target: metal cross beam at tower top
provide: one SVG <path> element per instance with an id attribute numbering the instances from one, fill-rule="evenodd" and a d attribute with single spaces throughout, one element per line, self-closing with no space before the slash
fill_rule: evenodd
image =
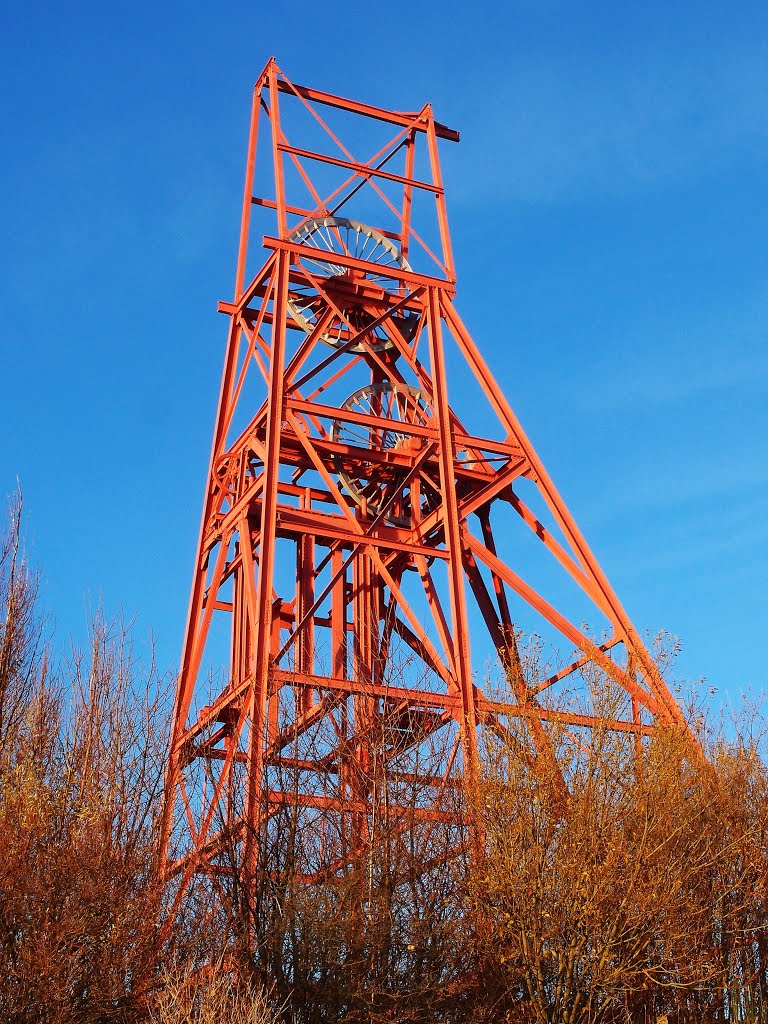
<path id="1" fill-rule="evenodd" d="M 661 723 L 686 728 L 680 711 L 454 306 L 456 279 L 438 150 L 440 140 L 458 142 L 458 133 L 436 122 L 429 104 L 412 113 L 391 111 L 294 85 L 271 59 L 255 84 L 234 297 L 219 306 L 228 319 L 228 337 L 175 708 L 166 779 L 164 857 L 182 892 L 196 873 L 214 880 L 237 871 L 246 890 L 255 878 L 261 850 L 286 818 L 303 823 L 296 870 L 307 883 L 340 877 L 364 848 L 383 805 L 396 829 L 398 817 L 428 823 L 452 820 L 456 788 L 478 771 L 478 742 L 484 730 L 522 743 L 549 785 L 561 776 L 553 727 L 583 748 L 595 728 L 612 730 L 638 744 Z M 520 637 L 532 632 L 556 652 L 537 676 L 519 649 Z M 588 664 L 610 681 L 616 699 L 596 706 L 584 670 Z M 521 366 L 526 359 L 505 317 L 497 326 Z"/>

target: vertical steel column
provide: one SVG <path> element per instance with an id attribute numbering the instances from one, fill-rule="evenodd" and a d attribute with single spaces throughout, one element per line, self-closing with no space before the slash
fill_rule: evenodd
<path id="1" fill-rule="evenodd" d="M 256 863 L 256 841 L 261 813 L 265 715 L 270 683 L 272 626 L 272 594 L 275 558 L 276 522 L 280 456 L 280 431 L 283 418 L 286 323 L 283 315 L 274 320 L 271 355 L 266 426 L 266 460 L 264 466 L 264 482 L 262 491 L 259 556 L 256 590 L 255 621 L 251 623 L 254 640 L 254 676 L 250 712 L 250 730 L 247 769 L 245 815 L 250 827 L 247 833 L 245 858 L 246 886 L 253 880 Z M 282 311 L 286 308 L 290 264 L 289 255 L 283 252 L 278 257 L 276 296 L 277 308 Z"/>
<path id="2" fill-rule="evenodd" d="M 448 567 L 452 633 L 453 668 L 461 698 L 462 710 L 461 726 L 466 770 L 470 781 L 474 780 L 478 768 L 477 717 L 471 667 L 469 633 L 465 595 L 463 558 L 458 507 L 455 484 L 454 451 L 442 337 L 440 298 L 437 288 L 431 287 L 427 291 L 429 318 L 429 348 L 433 390 L 433 405 L 438 423 L 440 479 L 446 543 L 449 551 Z"/>
<path id="3" fill-rule="evenodd" d="M 241 218 L 241 225 L 236 274 L 234 302 L 238 304 L 242 297 L 245 278 L 253 188 L 260 108 L 261 94 L 264 82 L 264 74 L 254 86 L 244 188 L 243 204 Z"/>
<path id="4" fill-rule="evenodd" d="M 347 603 L 346 599 L 347 577 L 346 570 L 343 570 L 344 552 L 338 545 L 333 551 L 331 557 L 331 571 L 335 580 L 331 593 L 332 664 L 332 674 L 336 679 L 347 678 Z"/>
<path id="5" fill-rule="evenodd" d="M 305 623 L 304 620 L 315 601 L 315 538 L 308 534 L 302 534 L 297 543 L 296 605 L 295 620 L 299 631 L 296 646 L 296 670 L 301 674 L 314 674 L 315 662 L 315 650 L 314 615 L 310 615 Z M 307 712 L 313 704 L 313 690 L 306 686 L 302 689 L 301 710 Z M 302 507 L 310 505 L 302 496 Z"/>

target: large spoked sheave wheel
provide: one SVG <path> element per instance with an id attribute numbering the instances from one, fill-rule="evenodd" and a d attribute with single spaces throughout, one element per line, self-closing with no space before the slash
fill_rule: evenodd
<path id="1" fill-rule="evenodd" d="M 303 254 L 299 259 L 309 273 L 324 287 L 347 278 L 357 278 L 388 289 L 397 281 L 397 270 L 410 271 L 410 266 L 397 245 L 376 229 L 352 219 L 329 216 L 309 219 L 291 233 L 290 240 L 318 250 L 318 258 Z M 376 351 L 390 347 L 393 342 L 382 325 L 371 327 L 377 318 L 358 301 L 344 297 L 340 291 L 337 306 L 344 316 L 334 315 L 321 336 L 321 340 L 332 347 L 338 347 L 348 342 L 358 332 L 369 329 L 368 342 Z M 292 282 L 287 305 L 292 317 L 303 330 L 310 334 L 328 308 L 327 298 L 309 281 L 300 283 Z M 371 269 L 352 271 L 332 259 L 333 255 L 348 256 L 369 264 Z M 355 344 L 349 351 L 364 352 L 363 344 Z"/>
<path id="2" fill-rule="evenodd" d="M 340 418 L 332 423 L 330 437 L 332 441 L 350 446 L 350 453 L 335 456 L 337 472 L 342 485 L 358 505 L 364 505 L 372 518 L 383 512 L 386 519 L 396 525 L 412 525 L 415 510 L 421 516 L 425 515 L 440 503 L 439 485 L 426 466 L 409 481 L 409 468 L 400 462 L 387 464 L 386 460 L 366 458 L 366 452 L 398 452 L 414 462 L 426 444 L 425 439 L 408 431 L 407 425 L 431 426 L 432 413 L 422 392 L 407 385 L 385 381 L 364 387 L 351 395 L 340 409 L 393 421 L 392 427 L 350 421 Z"/>

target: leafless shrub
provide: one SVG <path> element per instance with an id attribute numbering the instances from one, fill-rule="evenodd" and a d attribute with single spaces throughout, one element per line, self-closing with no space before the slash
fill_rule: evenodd
<path id="1" fill-rule="evenodd" d="M 24 549 L 23 501 L 20 489 L 8 502 L 7 526 L 0 536 L 0 760 L 5 761 L 13 755 L 20 728 L 44 670 L 44 624 L 38 606 L 38 574 L 29 566 Z"/>
<path id="2" fill-rule="evenodd" d="M 566 785 L 567 799 L 542 776 L 535 754 L 517 735 L 512 743 L 497 733 L 489 735 L 484 758 L 485 775 L 478 808 L 486 840 L 485 854 L 475 866 L 471 888 L 478 940 L 497 967 L 497 1005 L 545 1024 L 652 1018 L 656 1012 L 693 1013 L 692 1021 L 717 1008 L 721 1020 L 731 1019 L 721 997 L 732 971 L 722 950 L 743 943 L 745 913 L 754 906 L 756 874 L 751 858 L 766 838 L 758 833 L 755 796 L 765 790 L 765 767 L 738 754 L 726 756 L 722 739 L 710 749 L 711 769 L 694 756 L 688 737 L 677 729 L 659 727 L 643 741 L 605 725 L 592 728 L 588 743 L 563 724 L 550 725 L 547 734 Z M 592 664 L 585 667 L 594 708 L 607 721 L 618 719 L 615 690 Z"/>
<path id="3" fill-rule="evenodd" d="M 158 981 L 158 990 L 150 1005 L 149 1018 L 152 1024 L 223 1024 L 280 1024 L 284 1019 L 273 1005 L 266 992 L 256 985 L 235 977 L 223 960 L 214 961 L 204 968 L 195 968 L 175 964 L 162 971 Z"/>

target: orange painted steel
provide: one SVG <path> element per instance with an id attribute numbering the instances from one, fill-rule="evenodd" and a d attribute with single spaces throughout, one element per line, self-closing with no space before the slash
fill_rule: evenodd
<path id="1" fill-rule="evenodd" d="M 639 739 L 662 723 L 687 727 L 682 714 L 452 303 L 457 289 L 437 142 L 458 142 L 458 134 L 435 121 L 429 104 L 413 114 L 389 111 L 292 84 L 271 59 L 254 87 L 234 299 L 219 306 L 230 322 L 167 765 L 163 856 L 183 888 L 196 872 L 214 879 L 235 869 L 251 885 L 269 826 L 284 813 L 303 814 L 320 838 L 298 873 L 309 881 L 338 873 L 364 844 L 385 775 L 405 788 L 386 790 L 391 811 L 426 821 L 448 820 L 445 796 L 476 771 L 482 730 L 513 732 L 552 773 L 554 725 L 583 746 L 596 725 Z M 520 634 L 538 632 L 561 654 L 535 678 L 521 662 Z M 584 667 L 597 665 L 619 695 L 609 708 L 592 705 Z M 495 690 L 481 665 L 490 658 L 504 685 Z M 261 238 L 251 239 L 255 216 L 267 218 Z M 374 152 L 368 161 L 354 154 L 363 143 Z M 577 612 L 560 610 L 567 592 Z"/>

